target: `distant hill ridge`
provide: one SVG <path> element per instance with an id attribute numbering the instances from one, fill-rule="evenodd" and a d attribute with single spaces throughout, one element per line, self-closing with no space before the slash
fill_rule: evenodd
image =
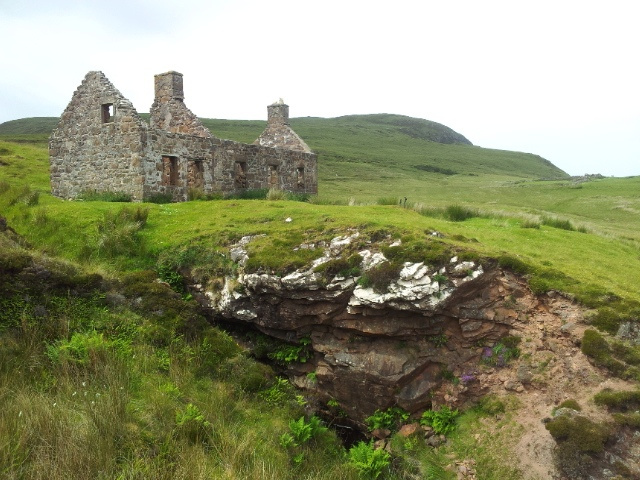
<path id="1" fill-rule="evenodd" d="M 546 179 L 568 178 L 567 174 L 548 161 L 539 156 L 526 153 L 488 149 L 475 146 L 465 137 L 446 126 L 432 121 L 394 114 L 367 114 L 363 115 L 350 115 L 333 118 L 305 117 L 290 119 L 291 126 L 319 156 L 321 181 L 324 174 L 330 174 L 333 179 L 349 177 L 368 178 L 373 166 L 378 175 L 386 177 L 403 174 L 419 180 L 425 175 L 501 175 L 523 178 Z M 200 118 L 202 122 L 216 137 L 248 143 L 253 142 L 264 129 L 266 120 L 233 120 Z M 31 134 L 48 135 L 57 125 L 58 117 L 34 117 L 0 123 L 0 135 L 20 135 Z M 140 114 L 146 120 L 149 114 Z"/>
<path id="2" fill-rule="evenodd" d="M 351 123 L 364 120 L 376 124 L 397 126 L 401 132 L 411 137 L 446 144 L 460 144 L 473 145 L 468 139 L 446 126 L 432 121 L 395 114 L 370 114 L 366 115 L 351 115 L 328 119 L 323 119 L 328 121 L 333 120 L 346 123 Z M 9 121 L 0 124 L 0 134 L 49 134 L 56 126 L 59 119 L 55 117 L 32 117 Z M 205 124 L 213 122 L 212 128 L 220 120 L 212 119 L 201 119 Z M 264 125 L 265 121 L 248 121 L 252 123 Z M 245 122 L 240 120 L 223 120 L 227 122 Z M 143 118 L 148 119 L 148 114 L 140 114 Z"/>
<path id="3" fill-rule="evenodd" d="M 445 144 L 458 144 L 473 145 L 467 138 L 448 127 L 439 123 L 428 120 L 393 114 L 371 114 L 369 115 L 352 115 L 340 117 L 336 120 L 355 121 L 366 120 L 372 123 L 387 125 L 397 126 L 401 132 L 411 137 Z"/>

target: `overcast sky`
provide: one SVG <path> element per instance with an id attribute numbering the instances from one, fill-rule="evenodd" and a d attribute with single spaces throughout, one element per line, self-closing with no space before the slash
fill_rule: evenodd
<path id="1" fill-rule="evenodd" d="M 0 0 L 0 121 L 39 116 L 60 116 L 88 70 L 101 70 L 140 112 L 148 112 L 153 100 L 153 75 L 174 69 L 184 74 L 185 102 L 196 115 L 207 118 L 266 119 L 266 106 L 282 97 L 290 106 L 291 116 L 335 117 L 349 114 L 394 113 L 436 121 L 454 129 L 478 146 L 534 153 L 543 156 L 570 174 L 597 173 L 616 176 L 640 175 L 640 29 L 638 25 L 640 6 L 636 0 L 532 0 L 384 0 L 290 0 Z"/>

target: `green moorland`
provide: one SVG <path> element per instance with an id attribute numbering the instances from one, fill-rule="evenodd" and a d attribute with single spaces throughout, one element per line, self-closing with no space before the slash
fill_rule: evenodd
<path id="1" fill-rule="evenodd" d="M 385 115 L 292 120 L 292 126 L 319 155 L 320 195 L 310 201 L 229 199 L 168 204 L 129 205 L 102 201 L 63 201 L 49 195 L 46 127 L 8 129 L 0 124 L 0 213 L 24 240 L 0 231 L 0 432 L 0 477 L 5 478 L 357 478 L 368 471 L 340 446 L 334 434 L 320 429 L 307 441 L 285 448 L 281 436 L 294 428 L 289 423 L 304 415 L 303 400 L 268 368 L 247 357 L 226 334 L 206 323 L 193 303 L 154 281 L 158 273 L 168 280 L 179 267 L 198 267 L 206 280 L 228 267 L 222 255 L 228 245 L 246 234 L 268 234 L 252 243 L 248 268 L 287 272 L 320 255 L 316 250 L 292 250 L 303 242 L 327 239 L 355 228 L 371 239 L 386 235 L 402 239 L 406 255 L 460 255 L 486 262 L 497 262 L 527 276 L 533 289 L 540 293 L 553 289 L 571 294 L 593 311 L 592 322 L 602 330 L 613 332 L 621 321 L 640 317 L 637 281 L 640 264 L 640 177 L 595 179 L 580 184 L 538 156 L 430 141 L 426 124 L 406 122 L 406 117 Z M 486 413 L 479 409 L 465 413 L 446 447 L 435 453 L 404 441 L 392 465 L 384 469 L 385 478 L 454 478 L 440 467 L 469 453 L 469 439 Z M 480 478 L 521 478 L 518 470 L 499 458 L 510 439 L 496 436 L 478 452 Z M 265 122 L 205 120 L 216 136 L 250 142 L 261 132 Z M 518 408 L 510 405 L 505 422 Z"/>

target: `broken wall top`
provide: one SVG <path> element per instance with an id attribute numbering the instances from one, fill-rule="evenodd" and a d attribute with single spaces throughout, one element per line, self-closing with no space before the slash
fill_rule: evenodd
<path id="1" fill-rule="evenodd" d="M 66 138 L 83 133 L 100 133 L 102 125 L 125 121 L 132 123 L 141 130 L 147 128 L 147 124 L 138 114 L 132 103 L 122 95 L 118 89 L 111 83 L 101 71 L 89 71 L 74 93 L 70 102 L 62 114 L 56 128 L 52 133 L 51 138 L 56 139 Z"/>
<path id="2" fill-rule="evenodd" d="M 196 116 L 184 103 L 183 75 L 175 71 L 172 71 L 161 74 L 155 75 L 154 79 L 155 93 L 155 99 L 150 111 L 150 123 L 151 127 L 173 133 L 192 135 L 207 138 L 213 138 L 212 134 L 200 121 Z"/>
<path id="3" fill-rule="evenodd" d="M 306 143 L 301 139 L 289 125 L 289 106 L 285 104 L 281 98 L 279 101 L 268 106 L 268 122 L 266 128 L 254 143 L 258 145 L 275 148 L 282 148 L 309 153 L 313 153 Z"/>

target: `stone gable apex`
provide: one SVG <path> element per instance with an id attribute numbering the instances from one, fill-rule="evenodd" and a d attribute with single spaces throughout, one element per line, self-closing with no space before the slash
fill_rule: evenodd
<path id="1" fill-rule="evenodd" d="M 112 84 L 102 71 L 89 71 L 75 91 L 68 105 L 65 109 L 53 134 L 54 138 L 57 130 L 68 130 L 68 127 L 73 127 L 72 122 L 93 123 L 109 123 L 109 120 L 115 120 L 117 116 L 129 118 L 141 128 L 145 128 L 147 124 L 139 115 L 132 103 Z"/>
<path id="2" fill-rule="evenodd" d="M 281 148 L 308 153 L 312 153 L 312 151 L 308 146 L 296 133 L 289 125 L 289 107 L 282 99 L 272 104 L 267 107 L 268 113 L 268 119 L 267 126 L 261 134 L 254 142 L 254 144 L 274 148 Z"/>

